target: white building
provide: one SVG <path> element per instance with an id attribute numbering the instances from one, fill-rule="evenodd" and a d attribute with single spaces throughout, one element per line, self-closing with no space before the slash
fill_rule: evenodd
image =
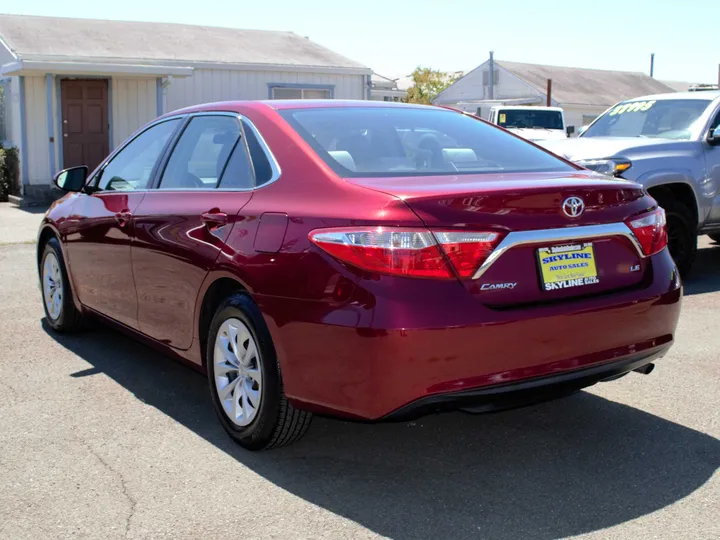
<path id="1" fill-rule="evenodd" d="M 112 149 L 145 123 L 168 111 L 195 104 L 214 101 L 298 98 L 369 99 L 371 70 L 294 33 L 207 27 L 172 24 L 0 15 L 0 83 L 4 88 L 4 114 L 0 116 L 0 140 L 20 148 L 22 191 L 30 197 L 47 194 L 54 172 L 82 163 L 93 168 Z"/>
<path id="2" fill-rule="evenodd" d="M 407 96 L 407 87 L 403 88 L 398 84 L 401 78 L 391 78 L 373 72 L 371 79 L 371 100 L 380 101 L 401 102 L 406 100 Z"/>
<path id="3" fill-rule="evenodd" d="M 547 80 L 552 80 L 550 106 L 563 107 L 567 126 L 573 126 L 577 129 L 588 124 L 609 107 L 619 101 L 649 94 L 673 92 L 673 89 L 659 81 L 639 72 L 625 72 L 550 66 L 494 60 L 494 78 L 490 77 L 490 59 L 461 78 L 432 100 L 434 104 L 450 106 L 475 114 L 481 105 L 547 105 Z M 494 79 L 491 91 L 490 79 Z"/>

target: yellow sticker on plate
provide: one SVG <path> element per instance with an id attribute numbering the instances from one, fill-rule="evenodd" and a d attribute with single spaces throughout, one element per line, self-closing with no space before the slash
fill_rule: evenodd
<path id="1" fill-rule="evenodd" d="M 499 122 L 500 124 L 504 124 L 506 121 L 506 114 L 502 113 L 499 116 Z"/>
<path id="2" fill-rule="evenodd" d="M 597 271 L 595 257 L 592 243 L 558 246 L 546 248 L 539 248 L 537 252 L 540 266 L 543 287 L 545 291 L 588 285 L 598 283 Z"/>

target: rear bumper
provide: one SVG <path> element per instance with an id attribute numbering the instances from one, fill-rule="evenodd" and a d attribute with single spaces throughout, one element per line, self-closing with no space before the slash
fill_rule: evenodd
<path id="1" fill-rule="evenodd" d="M 518 395 L 546 379 L 553 387 L 562 375 L 572 374 L 572 383 L 545 390 L 554 392 L 580 388 L 616 374 L 613 366 L 653 361 L 671 346 L 680 311 L 682 292 L 673 261 L 666 250 L 652 257 L 646 286 L 590 298 L 504 310 L 487 309 L 460 284 L 384 277 L 358 282 L 352 300 L 335 306 L 324 303 L 257 296 L 277 349 L 286 394 L 295 406 L 311 411 L 363 420 L 393 419 L 407 414 L 462 406 L 482 395 L 477 404 L 494 394 L 492 389 L 518 385 L 503 397 L 517 402 Z"/>
<path id="2" fill-rule="evenodd" d="M 633 355 L 618 361 L 614 361 L 587 368 L 545 377 L 534 378 L 514 383 L 498 385 L 453 393 L 428 396 L 406 405 L 386 416 L 381 420 L 392 421 L 405 421 L 429 414 L 460 409 L 471 409 L 471 412 L 489 412 L 518 407 L 551 399 L 570 394 L 604 380 L 613 379 L 642 367 L 662 357 L 670 348 L 669 344 L 663 347 Z"/>

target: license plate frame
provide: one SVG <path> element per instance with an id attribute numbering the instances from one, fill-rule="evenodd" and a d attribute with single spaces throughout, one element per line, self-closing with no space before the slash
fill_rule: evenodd
<path id="1" fill-rule="evenodd" d="M 576 242 L 568 244 L 537 248 L 536 253 L 541 289 L 547 291 L 592 285 L 599 283 L 597 263 L 593 242 Z"/>

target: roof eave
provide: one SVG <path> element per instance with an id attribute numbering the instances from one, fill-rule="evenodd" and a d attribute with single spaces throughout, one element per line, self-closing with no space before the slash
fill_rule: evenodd
<path id="1" fill-rule="evenodd" d="M 362 66 L 330 66 L 299 64 L 255 63 L 229 63 L 194 60 L 155 59 L 133 58 L 107 58 L 87 57 L 78 62 L 74 57 L 45 55 L 20 54 L 20 59 L 24 62 L 36 62 L 66 65 L 71 62 L 89 66 L 94 65 L 101 66 L 110 65 L 115 66 L 130 65 L 154 67 L 168 69 L 178 68 L 191 70 L 195 68 L 240 70 L 249 71 L 283 71 L 306 72 L 329 74 L 356 75 L 372 75 L 372 69 Z"/>
<path id="2" fill-rule="evenodd" d="M 79 74 L 119 74 L 128 75 L 185 77 L 193 75 L 193 68 L 188 66 L 172 66 L 141 63 L 82 62 L 62 61 L 20 60 L 0 66 L 0 75 L 24 75 L 28 73 Z"/>

